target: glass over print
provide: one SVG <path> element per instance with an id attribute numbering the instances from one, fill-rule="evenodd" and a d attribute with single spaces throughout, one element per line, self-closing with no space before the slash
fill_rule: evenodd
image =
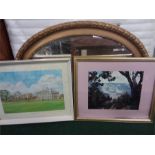
<path id="1" fill-rule="evenodd" d="M 9 72 L 1 72 L 0 75 L 0 95 L 3 107 L 5 113 L 12 113 L 29 112 L 46 111 L 55 110 L 59 110 L 64 109 L 64 95 L 63 90 L 62 71 L 60 70 L 35 70 L 31 71 L 27 71 Z"/>
<path id="2" fill-rule="evenodd" d="M 91 109 L 121 109 L 134 110 L 138 110 L 140 101 L 142 83 L 143 81 L 143 76 L 144 72 L 142 71 L 91 71 L 89 72 L 88 73 L 88 108 Z"/>

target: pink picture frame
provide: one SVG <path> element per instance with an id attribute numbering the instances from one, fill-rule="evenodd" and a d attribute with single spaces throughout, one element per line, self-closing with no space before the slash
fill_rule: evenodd
<path id="1" fill-rule="evenodd" d="M 155 90 L 154 92 L 155 84 L 155 58 L 119 58 L 99 56 L 85 56 L 81 57 L 74 57 L 74 87 L 75 115 L 75 120 L 94 120 L 116 122 L 146 122 L 150 123 L 154 121 L 155 97 Z"/>

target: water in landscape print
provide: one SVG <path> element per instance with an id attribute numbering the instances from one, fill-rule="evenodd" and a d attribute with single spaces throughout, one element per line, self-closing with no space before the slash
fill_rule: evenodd
<path id="1" fill-rule="evenodd" d="M 138 110 L 139 108 L 141 92 L 142 85 L 144 72 L 142 71 L 90 71 L 92 72 L 88 72 L 88 108 L 91 109 L 121 109 L 134 110 Z"/>
<path id="2" fill-rule="evenodd" d="M 0 97 L 3 107 L 5 113 L 11 113 L 30 112 L 45 111 L 56 110 L 60 110 L 64 109 L 64 97 L 63 88 L 62 75 L 62 71 L 60 70 L 37 70 L 35 71 L 29 71 L 7 72 L 1 72 L 0 75 Z"/>

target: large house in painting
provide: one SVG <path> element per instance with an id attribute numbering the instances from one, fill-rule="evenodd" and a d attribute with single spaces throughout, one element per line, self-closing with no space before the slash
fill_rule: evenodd
<path id="1" fill-rule="evenodd" d="M 2 101 L 11 101 L 24 100 L 22 101 L 27 100 L 62 100 L 64 99 L 64 95 L 59 93 L 59 92 L 53 90 L 48 88 L 45 89 L 41 91 L 36 92 L 35 94 L 29 93 L 21 94 L 23 93 L 17 92 L 12 95 L 8 92 L 10 91 L 4 90 L 0 90 L 0 97 Z"/>
<path id="2" fill-rule="evenodd" d="M 62 96 L 61 94 L 58 93 L 60 92 L 54 91 L 51 89 L 45 88 L 47 89 L 45 89 L 41 91 L 36 93 L 36 99 L 41 100 L 57 100 L 63 97 Z"/>

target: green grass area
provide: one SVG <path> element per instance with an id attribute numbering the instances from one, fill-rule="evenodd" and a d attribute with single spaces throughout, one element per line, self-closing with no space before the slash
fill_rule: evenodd
<path id="1" fill-rule="evenodd" d="M 4 103 L 3 101 L 3 105 L 4 111 L 6 113 L 13 113 L 30 112 L 37 112 L 42 111 L 59 110 L 63 110 L 65 108 L 64 105 L 64 101 L 62 100 L 54 100 L 50 101 L 49 100 L 45 101 L 26 101 L 10 102 Z"/>

